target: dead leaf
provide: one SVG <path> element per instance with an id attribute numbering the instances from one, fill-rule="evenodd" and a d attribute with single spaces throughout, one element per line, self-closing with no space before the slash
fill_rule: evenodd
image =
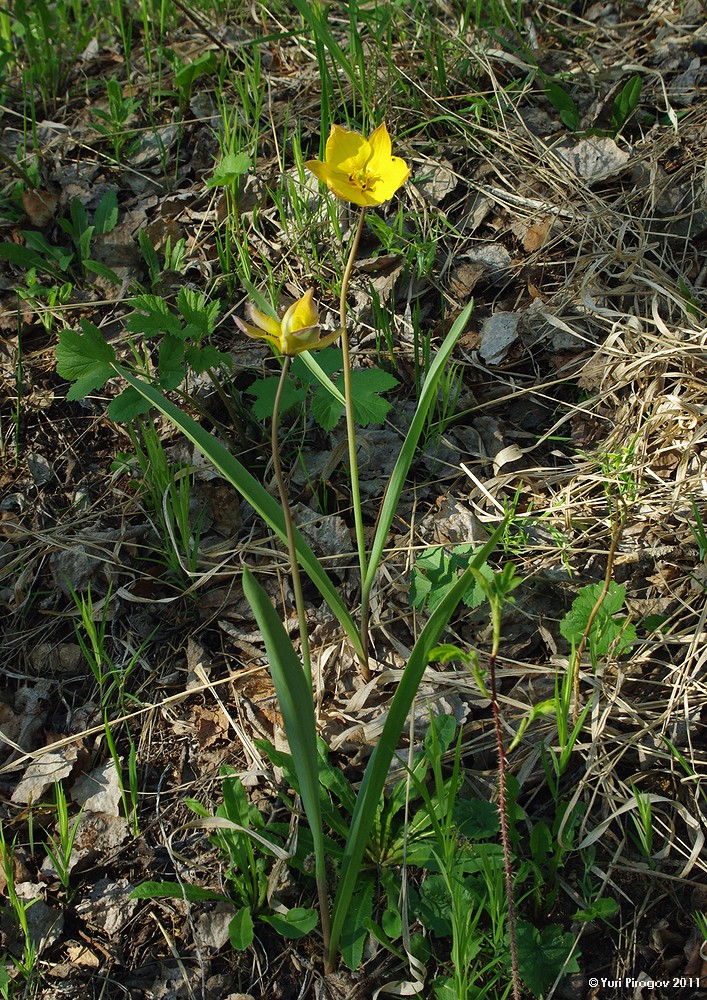
<path id="1" fill-rule="evenodd" d="M 121 794 L 119 778 L 115 762 L 111 759 L 104 764 L 93 769 L 90 773 L 82 775 L 76 780 L 71 790 L 71 798 L 88 812 L 104 813 L 113 816 L 119 816 L 119 804 L 121 800 Z"/>
<path id="2" fill-rule="evenodd" d="M 70 965 L 79 965 L 90 968 L 96 969 L 100 967 L 100 960 L 95 953 L 86 946 L 78 943 L 69 943 L 67 946 L 67 953 Z"/>
<path id="3" fill-rule="evenodd" d="M 493 463 L 494 475 L 497 475 L 502 467 L 510 463 L 517 461 L 523 457 L 523 453 L 517 444 L 511 444 L 502 449 L 497 454 L 493 456 Z"/>
<path id="4" fill-rule="evenodd" d="M 50 786 L 66 777 L 71 773 L 78 755 L 78 749 L 73 746 L 69 746 L 60 751 L 46 754 L 30 764 L 12 794 L 11 799 L 15 803 L 28 805 L 33 802 L 38 802 Z"/>
<path id="5" fill-rule="evenodd" d="M 22 194 L 22 203 L 30 224 L 40 229 L 44 228 L 55 216 L 58 204 L 58 197 L 49 191 L 26 188 Z"/>
<path id="6" fill-rule="evenodd" d="M 116 936 L 131 919 L 139 904 L 138 900 L 128 898 L 133 886 L 126 878 L 115 880 L 105 878 L 95 883 L 89 896 L 77 904 L 76 911 L 86 922 L 92 928 L 100 931 L 110 938 Z"/>
<path id="7" fill-rule="evenodd" d="M 553 219 L 551 215 L 545 215 L 530 223 L 526 220 L 518 220 L 513 227 L 513 231 L 521 240 L 524 250 L 531 253 L 539 249 L 545 244 L 552 225 Z"/>
<path id="8" fill-rule="evenodd" d="M 620 171 L 630 158 L 630 152 L 620 148 L 614 140 L 608 137 L 592 136 L 579 141 L 575 146 L 567 148 L 557 147 L 555 152 L 577 175 L 591 184 L 604 179 Z"/>
<path id="9" fill-rule="evenodd" d="M 415 181 L 418 190 L 431 205 L 438 205 L 456 188 L 458 181 L 451 164 L 446 160 L 430 161 L 423 169 L 423 176 Z"/>
<path id="10" fill-rule="evenodd" d="M 503 311 L 499 311 L 487 318 L 482 325 L 479 353 L 484 361 L 488 364 L 500 364 L 505 358 L 509 348 L 515 341 L 518 336 L 517 330 L 520 319 L 520 314 Z"/>
<path id="11" fill-rule="evenodd" d="M 218 951 L 226 945 L 229 939 L 229 926 L 234 914 L 234 907 L 227 903 L 217 903 L 213 909 L 200 915 L 196 922 L 195 929 L 195 939 L 198 946 L 202 948 L 207 948 L 214 951 Z"/>

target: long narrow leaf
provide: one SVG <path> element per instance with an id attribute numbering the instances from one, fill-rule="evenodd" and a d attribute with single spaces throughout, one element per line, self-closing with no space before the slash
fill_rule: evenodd
<path id="1" fill-rule="evenodd" d="M 406 720 L 428 663 L 431 650 L 436 646 L 443 630 L 473 579 L 473 569 L 478 569 L 492 553 L 505 526 L 505 520 L 475 555 L 464 573 L 431 615 L 416 642 L 392 700 L 380 739 L 367 765 L 358 795 L 344 852 L 337 891 L 333 906 L 330 950 L 332 957 L 336 953 L 345 919 L 359 876 L 361 864 L 393 756 Z"/>
<path id="2" fill-rule="evenodd" d="M 153 387 L 134 376 L 119 365 L 111 364 L 112 368 L 165 416 L 191 441 L 195 444 L 283 541 L 287 540 L 284 516 L 280 506 L 263 487 L 225 447 L 195 421 Z M 300 533 L 295 528 L 295 539 L 300 564 L 315 585 L 333 613 L 341 624 L 359 656 L 363 655 L 361 641 L 355 622 L 328 575 Z"/>
<path id="3" fill-rule="evenodd" d="M 382 504 L 370 553 L 367 573 L 363 585 L 363 594 L 369 594 L 384 549 L 389 530 L 396 512 L 401 494 L 422 433 L 429 410 L 437 396 L 438 383 L 451 353 L 466 325 L 473 309 L 473 300 L 465 308 L 456 320 L 435 357 L 427 374 L 417 408 L 390 478 Z"/>
<path id="4" fill-rule="evenodd" d="M 312 352 L 307 351 L 301 353 L 299 356 L 302 361 L 321 385 L 343 406 L 345 406 L 345 397 L 318 363 Z"/>
<path id="5" fill-rule="evenodd" d="M 250 571 L 246 567 L 243 578 L 243 588 L 263 636 L 274 686 L 299 784 L 299 791 L 313 840 L 318 879 L 326 883 L 324 840 L 319 792 L 319 765 L 316 737 L 316 725 L 311 687 L 307 681 L 303 668 L 290 639 L 269 597 Z M 323 922 L 328 915 L 322 914 Z"/>

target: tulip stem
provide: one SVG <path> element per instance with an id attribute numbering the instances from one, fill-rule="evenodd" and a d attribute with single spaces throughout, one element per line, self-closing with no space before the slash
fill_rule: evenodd
<path id="1" fill-rule="evenodd" d="M 367 569 L 367 561 L 359 483 L 351 374 L 350 352 L 347 328 L 347 305 L 346 301 L 349 282 L 364 226 L 366 206 L 361 208 L 357 229 L 351 242 L 347 261 L 342 280 L 340 302 L 340 320 L 346 420 L 351 484 L 351 493 L 360 570 L 362 584 L 366 577 Z M 368 629 L 367 620 L 362 623 L 362 642 L 364 654 L 361 664 L 363 678 L 366 682 L 370 677 L 367 654 L 368 646 Z"/>
<path id="2" fill-rule="evenodd" d="M 281 399 L 292 358 L 286 355 L 283 359 L 283 364 L 273 406 L 271 434 L 273 469 L 285 520 L 293 589 L 297 613 L 301 644 L 301 652 L 303 667 L 310 686 L 312 682 L 311 660 L 303 593 L 300 575 L 297 550 L 294 533 L 294 525 L 281 465 L 278 434 Z"/>

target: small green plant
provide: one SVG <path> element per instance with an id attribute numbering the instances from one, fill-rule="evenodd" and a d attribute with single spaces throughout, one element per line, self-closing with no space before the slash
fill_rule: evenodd
<path id="1" fill-rule="evenodd" d="M 311 932 L 319 921 L 316 909 L 297 906 L 272 908 L 268 902 L 269 880 L 273 875 L 273 866 L 289 863 L 303 871 L 306 864 L 302 849 L 298 850 L 298 859 L 292 855 L 287 846 L 290 831 L 286 826 L 283 837 L 273 824 L 266 825 L 259 810 L 248 802 L 245 789 L 232 768 L 226 766 L 221 770 L 223 802 L 218 808 L 214 818 L 197 800 L 187 799 L 187 804 L 200 819 L 187 825 L 191 827 L 216 828 L 210 840 L 223 854 L 225 861 L 225 878 L 229 894 L 213 892 L 186 883 L 164 882 L 145 882 L 132 891 L 131 898 L 142 899 L 167 898 L 185 898 L 190 901 L 216 900 L 233 902 L 235 910 L 229 925 L 229 941 L 236 950 L 246 950 L 254 941 L 256 920 L 268 924 L 284 937 L 290 939 L 300 938 Z"/>
<path id="2" fill-rule="evenodd" d="M 150 634 L 124 665 L 116 665 L 106 649 L 106 631 L 110 610 L 110 588 L 104 602 L 100 616 L 95 614 L 90 586 L 85 596 L 71 591 L 73 599 L 79 612 L 80 622 L 75 625 L 77 641 L 96 681 L 103 718 L 104 734 L 108 748 L 115 766 L 125 815 L 131 822 L 134 835 L 138 835 L 138 785 L 135 744 L 128 728 L 126 730 L 129 747 L 127 787 L 125 781 L 121 758 L 116 745 L 110 715 L 110 709 L 116 705 L 120 715 L 125 715 L 138 701 L 126 691 L 126 683 L 154 632 Z"/>
<path id="3" fill-rule="evenodd" d="M 59 306 L 66 304 L 69 300 L 73 290 L 73 285 L 71 281 L 65 281 L 60 284 L 44 285 L 37 276 L 37 269 L 33 267 L 28 270 L 25 275 L 25 287 L 17 287 L 17 295 L 33 307 L 46 331 L 51 333 L 57 318 L 56 311 Z"/>
<path id="4" fill-rule="evenodd" d="M 654 845 L 653 814 L 651 796 L 637 788 L 635 784 L 631 783 L 631 787 L 635 801 L 636 809 L 630 813 L 634 829 L 634 835 L 629 835 L 646 859 L 652 864 Z"/>
<path id="5" fill-rule="evenodd" d="M 4 826 L 0 822 L 0 862 L 6 882 L 6 894 L 16 921 L 22 936 L 22 957 L 10 956 L 15 969 L 30 988 L 38 974 L 37 963 L 38 959 L 37 948 L 30 930 L 27 913 L 35 900 L 27 900 L 18 894 L 15 881 L 15 840 L 9 845 L 6 840 Z M 7 986 L 7 968 L 3 965 L 4 974 L 1 978 Z"/>
<path id="6" fill-rule="evenodd" d="M 83 809 L 80 810 L 72 825 L 69 824 L 68 808 L 66 796 L 63 787 L 60 782 L 54 782 L 56 827 L 57 839 L 46 841 L 44 846 L 47 854 L 51 861 L 63 889 L 65 906 L 70 903 L 73 895 L 70 890 L 71 856 Z"/>
<path id="7" fill-rule="evenodd" d="M 409 596 L 410 605 L 420 612 L 431 612 L 445 597 L 458 580 L 460 573 L 465 570 L 477 550 L 470 542 L 456 546 L 450 552 L 443 546 L 434 546 L 418 557 L 412 572 Z M 462 598 L 464 604 L 471 608 L 479 607 L 487 597 L 483 588 L 475 579 Z M 489 581 L 493 576 L 493 570 L 485 564 L 479 570 Z"/>
<path id="8" fill-rule="evenodd" d="M 136 131 L 129 128 L 128 124 L 140 107 L 140 100 L 129 94 L 124 96 L 122 86 L 117 79 L 109 79 L 106 84 L 108 104 L 108 110 L 94 109 L 92 125 L 98 133 L 108 139 L 112 147 L 114 159 L 118 163 L 123 162 L 124 155 L 129 156 L 134 149 L 135 143 Z"/>
<path id="9" fill-rule="evenodd" d="M 619 616 L 625 602 L 626 588 L 612 580 L 605 595 L 602 584 L 594 584 L 581 588 L 569 611 L 560 623 L 560 633 L 575 647 L 579 644 L 586 631 L 588 647 L 592 666 L 595 670 L 599 662 L 611 652 L 616 656 L 620 656 L 629 651 L 636 641 L 636 629 L 626 616 Z M 601 597 L 601 603 L 596 604 Z"/>
<path id="10" fill-rule="evenodd" d="M 707 557 L 707 531 L 699 508 L 694 498 L 691 498 L 690 502 L 692 507 L 695 521 L 689 524 L 690 530 L 699 549 L 699 558 L 702 563 Z"/>
<path id="11" fill-rule="evenodd" d="M 605 128 L 591 128 L 584 132 L 585 135 L 608 136 L 614 137 L 620 133 L 634 113 L 638 105 L 642 88 L 642 77 L 636 73 L 627 82 L 612 102 L 609 125 Z M 578 108 L 574 100 L 556 80 L 547 79 L 545 83 L 545 95 L 559 114 L 562 121 L 570 130 L 575 132 L 579 129 L 581 118 Z"/>
<path id="12" fill-rule="evenodd" d="M 187 463 L 169 461 L 160 438 L 152 422 L 144 418 L 136 418 L 128 429 L 142 477 L 138 490 L 154 520 L 157 533 L 162 543 L 162 555 L 172 576 L 178 581 L 187 581 L 196 573 L 200 557 L 200 541 L 204 510 L 196 511 L 192 508 L 191 469 Z"/>
<path id="13" fill-rule="evenodd" d="M 166 271 L 182 275 L 186 261 L 186 242 L 183 237 L 172 243 L 171 234 L 167 236 L 162 252 L 162 263 L 157 252 L 145 230 L 140 230 L 138 234 L 138 241 L 148 272 L 150 284 L 153 292 Z"/>
<path id="14" fill-rule="evenodd" d="M 167 51 L 167 55 L 172 64 L 175 88 L 179 96 L 180 108 L 183 114 L 190 101 L 194 84 L 201 76 L 214 74 L 216 67 L 216 55 L 214 51 L 210 50 L 188 61 L 184 61 L 175 53 Z"/>
<path id="15" fill-rule="evenodd" d="M 88 213 L 80 200 L 74 197 L 70 204 L 70 219 L 58 219 L 58 224 L 71 238 L 75 248 L 77 261 L 80 273 L 91 272 L 107 278 L 119 285 L 120 281 L 111 268 L 100 262 L 91 259 L 90 255 L 91 243 L 95 234 L 108 234 L 115 228 L 118 218 L 118 204 L 116 190 L 110 189 L 104 194 L 96 208 L 93 218 L 89 221 Z"/>
<path id="16" fill-rule="evenodd" d="M 208 302 L 204 294 L 182 286 L 178 293 L 175 312 L 161 296 L 148 294 L 136 296 L 132 301 L 134 312 L 129 316 L 126 324 L 128 331 L 150 338 L 160 338 L 158 368 L 153 375 L 146 357 L 133 345 L 133 355 L 138 371 L 154 378 L 158 385 L 166 391 L 176 389 L 187 377 L 189 370 L 205 373 L 231 361 L 228 356 L 203 341 L 213 332 L 220 309 L 220 301 Z M 80 322 L 81 334 L 71 330 L 62 331 L 57 349 L 57 372 L 75 383 L 66 396 L 70 399 L 80 399 L 106 382 L 114 372 L 115 352 L 94 324 L 85 319 Z M 130 385 L 110 404 L 109 413 L 114 420 L 128 420 L 148 411 L 152 404 L 138 391 Z"/>
<path id="17" fill-rule="evenodd" d="M 49 274 L 64 290 L 69 276 L 75 281 L 83 278 L 88 271 L 120 284 L 120 280 L 112 269 L 106 265 L 90 258 L 91 243 L 95 233 L 109 233 L 116 226 L 118 214 L 117 196 L 115 190 L 109 190 L 102 197 L 90 222 L 85 208 L 78 198 L 72 199 L 70 206 L 70 219 L 58 219 L 58 226 L 72 238 L 73 250 L 51 244 L 41 232 L 33 230 L 22 230 L 24 245 L 9 243 L 0 244 L 0 257 L 35 275 L 32 284 L 36 286 L 36 273 Z"/>

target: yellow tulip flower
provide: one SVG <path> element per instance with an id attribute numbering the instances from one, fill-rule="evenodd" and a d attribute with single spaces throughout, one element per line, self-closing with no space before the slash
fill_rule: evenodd
<path id="1" fill-rule="evenodd" d="M 411 170 L 403 159 L 392 155 L 391 139 L 384 122 L 366 139 L 358 133 L 333 125 L 327 141 L 324 162 L 317 160 L 307 160 L 304 165 L 329 187 L 332 193 L 341 199 L 363 207 L 379 205 L 388 200 L 408 180 Z"/>
<path id="2" fill-rule="evenodd" d="M 250 337 L 266 340 L 282 354 L 293 357 L 305 351 L 319 349 L 327 346 L 340 337 L 340 330 L 321 336 L 318 311 L 313 301 L 313 289 L 309 289 L 302 298 L 291 305 L 279 321 L 251 306 L 251 315 L 255 326 L 235 317 L 235 321 L 240 330 Z"/>

